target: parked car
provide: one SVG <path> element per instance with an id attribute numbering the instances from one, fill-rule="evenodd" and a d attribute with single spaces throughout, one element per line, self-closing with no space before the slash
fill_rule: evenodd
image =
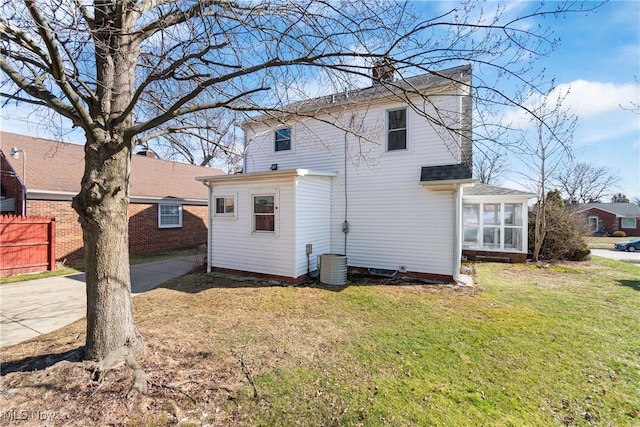
<path id="1" fill-rule="evenodd" d="M 631 241 L 615 243 L 614 246 L 615 250 L 630 251 L 628 252 L 640 251 L 640 238 Z"/>

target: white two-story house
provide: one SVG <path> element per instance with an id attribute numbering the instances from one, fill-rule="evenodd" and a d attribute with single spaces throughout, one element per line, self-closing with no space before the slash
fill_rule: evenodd
<path id="1" fill-rule="evenodd" d="M 308 100 L 289 105 L 285 113 L 261 115 L 243 123 L 246 155 L 242 174 L 198 178 L 210 189 L 210 213 L 208 259 L 209 270 L 233 272 L 297 283 L 316 272 L 318 255 L 345 254 L 349 271 L 391 275 L 395 273 L 441 282 L 454 282 L 459 273 L 463 239 L 463 188 L 474 185 L 471 176 L 471 67 L 461 66 L 441 71 L 394 81 L 389 70 L 374 70 L 375 83 L 367 88 Z M 519 213 L 526 223 L 526 197 Z"/>

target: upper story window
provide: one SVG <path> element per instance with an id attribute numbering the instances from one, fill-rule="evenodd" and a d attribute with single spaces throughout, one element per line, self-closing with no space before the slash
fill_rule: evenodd
<path id="1" fill-rule="evenodd" d="M 158 204 L 158 228 L 177 228 L 182 227 L 182 205 L 178 204 Z"/>
<path id="2" fill-rule="evenodd" d="M 230 196 L 228 197 L 215 197 L 215 216 L 233 216 L 235 212 L 235 198 Z"/>
<path id="3" fill-rule="evenodd" d="M 402 150 L 406 149 L 407 112 L 406 108 L 397 110 L 387 111 L 387 151 L 398 150 Z"/>
<path id="4" fill-rule="evenodd" d="M 283 128 L 275 131 L 275 150 L 276 152 L 280 151 L 284 151 L 291 150 L 291 128 Z"/>

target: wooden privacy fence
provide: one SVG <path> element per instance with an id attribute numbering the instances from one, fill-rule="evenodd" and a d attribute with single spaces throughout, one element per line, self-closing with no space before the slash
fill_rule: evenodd
<path id="1" fill-rule="evenodd" d="M 26 216 L 0 215 L 0 276 L 48 270 L 53 270 L 55 266 L 55 218 L 39 216 Z"/>

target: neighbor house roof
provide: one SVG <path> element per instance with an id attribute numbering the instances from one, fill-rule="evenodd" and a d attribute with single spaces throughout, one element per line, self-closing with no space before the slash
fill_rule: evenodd
<path id="1" fill-rule="evenodd" d="M 592 209 L 597 209 L 614 214 L 618 217 L 640 217 L 640 206 L 632 203 L 587 203 L 579 207 L 578 212 L 583 212 Z"/>
<path id="2" fill-rule="evenodd" d="M 435 89 L 457 83 L 470 86 L 471 82 L 471 66 L 467 64 L 443 70 L 435 71 L 415 76 L 377 84 L 365 88 L 328 95 L 291 103 L 274 112 L 261 114 L 247 120 L 242 125 L 251 123 L 268 121 L 272 119 L 281 120 L 289 114 L 309 115 L 319 111 L 383 99 L 403 99 L 414 94 L 421 93 L 427 89 Z"/>
<path id="3" fill-rule="evenodd" d="M 84 146 L 0 131 L 0 146 L 14 169 L 24 183 L 23 168 L 24 153 L 20 152 L 20 159 L 10 157 L 10 148 L 15 147 L 26 152 L 26 180 L 27 194 L 34 193 L 78 193 L 84 169 Z M 131 164 L 130 191 L 132 198 L 176 198 L 188 200 L 206 200 L 208 196 L 207 189 L 194 178 L 204 175 L 225 175 L 221 169 L 203 167 L 137 155 L 133 155 Z"/>

